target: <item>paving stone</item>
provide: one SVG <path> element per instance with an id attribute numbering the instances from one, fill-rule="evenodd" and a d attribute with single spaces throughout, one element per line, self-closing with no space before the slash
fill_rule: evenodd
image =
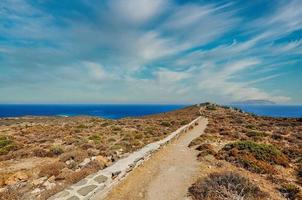
<path id="1" fill-rule="evenodd" d="M 80 198 L 76 196 L 71 196 L 73 197 L 69 197 L 68 199 L 65 200 L 80 200 Z"/>
<path id="2" fill-rule="evenodd" d="M 49 200 L 51 200 L 60 199 L 69 195 L 69 192 L 65 190 L 61 192 L 60 192 L 53 196 L 48 199 Z"/>
<path id="3" fill-rule="evenodd" d="M 82 180 L 73 185 L 74 186 L 81 186 L 86 184 L 87 182 L 87 180 L 86 179 L 82 179 Z"/>
<path id="4" fill-rule="evenodd" d="M 99 183 L 103 183 L 108 180 L 108 177 L 107 177 L 103 175 L 100 175 L 96 177 L 95 176 L 94 180 Z"/>
<path id="5" fill-rule="evenodd" d="M 80 189 L 77 191 L 80 195 L 85 196 L 97 187 L 96 185 L 87 185 L 89 186 L 85 186 Z"/>
<path id="6" fill-rule="evenodd" d="M 92 178 L 97 174 L 95 173 L 91 174 L 86 177 L 88 179 Z"/>

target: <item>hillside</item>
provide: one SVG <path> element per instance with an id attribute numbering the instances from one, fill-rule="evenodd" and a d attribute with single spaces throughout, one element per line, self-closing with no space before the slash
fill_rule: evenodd
<path id="1" fill-rule="evenodd" d="M 137 118 L 127 118 L 116 120 L 111 120 L 93 117 L 34 117 L 4 118 L 0 119 L 0 199 L 21 199 L 44 199 L 61 190 L 69 185 L 77 182 L 86 176 L 103 168 L 113 163 L 122 157 L 150 143 L 163 138 L 180 127 L 196 118 L 199 114 L 198 107 L 192 106 L 180 110 Z"/>

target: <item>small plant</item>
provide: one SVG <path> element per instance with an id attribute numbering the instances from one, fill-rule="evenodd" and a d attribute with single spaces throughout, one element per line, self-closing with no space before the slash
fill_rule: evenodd
<path id="1" fill-rule="evenodd" d="M 81 124 L 77 126 L 77 128 L 82 129 L 88 128 L 86 125 L 82 124 Z"/>
<path id="2" fill-rule="evenodd" d="M 268 136 L 268 134 L 264 132 L 253 130 L 249 131 L 245 134 L 249 137 L 264 137 Z"/>
<path id="3" fill-rule="evenodd" d="M 301 163 L 298 167 L 297 172 L 297 176 L 298 180 L 302 183 L 302 166 Z"/>
<path id="4" fill-rule="evenodd" d="M 115 126 L 111 129 L 114 131 L 121 131 L 122 130 L 121 127 Z"/>
<path id="5" fill-rule="evenodd" d="M 88 139 L 94 141 L 96 143 L 100 143 L 101 139 L 101 137 L 100 136 L 95 134 L 96 135 L 92 135 L 88 137 Z"/>
<path id="6" fill-rule="evenodd" d="M 0 155 L 7 154 L 7 153 L 15 148 L 15 144 L 14 143 L 9 137 L 5 136 L 0 136 Z"/>
<path id="7" fill-rule="evenodd" d="M 166 127 L 170 127 L 171 125 L 171 123 L 169 122 L 164 121 L 159 124 Z"/>
<path id="8" fill-rule="evenodd" d="M 279 187 L 279 191 L 283 194 L 283 196 L 290 200 L 294 200 L 302 198 L 300 197 L 302 196 L 298 193 L 300 193 L 300 189 L 296 186 L 292 184 L 284 184 L 280 189 Z"/>
<path id="9" fill-rule="evenodd" d="M 83 161 L 84 159 L 88 157 L 88 155 L 86 151 L 82 150 L 74 150 L 69 152 L 63 153 L 64 154 L 60 155 L 59 160 L 63 162 L 65 162 L 69 160 L 73 160 L 77 163 L 79 163 Z"/>
<path id="10" fill-rule="evenodd" d="M 189 192 L 193 199 L 195 200 L 214 199 L 212 200 L 231 199 L 243 199 L 254 200 L 264 198 L 268 195 L 261 191 L 259 187 L 253 184 L 247 179 L 243 177 L 236 173 L 230 172 L 226 172 L 224 173 L 214 173 L 210 174 L 207 178 L 199 180 L 195 183 L 189 188 Z"/>
<path id="11" fill-rule="evenodd" d="M 197 147 L 196 150 L 200 151 L 199 155 L 198 153 L 198 158 L 199 158 L 209 155 L 214 155 L 217 153 L 214 150 L 212 145 L 210 144 L 204 143 L 206 144 L 202 144 Z"/>
<path id="12" fill-rule="evenodd" d="M 52 146 L 50 149 L 50 152 L 54 155 L 59 155 L 63 153 L 64 151 L 60 146 L 54 145 L 56 146 Z"/>
<path id="13" fill-rule="evenodd" d="M 59 175 L 61 170 L 65 167 L 65 164 L 62 162 L 53 162 L 55 163 L 48 164 L 41 167 L 39 175 L 41 176 L 45 176 L 49 177 L 53 176 L 57 176 Z"/>
<path id="14" fill-rule="evenodd" d="M 185 125 L 189 123 L 189 121 L 188 120 L 184 120 L 180 122 L 180 125 Z"/>

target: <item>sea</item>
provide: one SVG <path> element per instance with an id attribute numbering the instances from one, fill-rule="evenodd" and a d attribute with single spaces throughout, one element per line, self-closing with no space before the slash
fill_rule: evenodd
<path id="1" fill-rule="evenodd" d="M 132 105 L 107 105 L 91 105 L 93 104 L 86 105 L 80 104 L 82 105 L 28 105 L 2 104 L 0 107 L 0 117 L 9 117 L 32 116 L 74 116 L 85 115 L 94 116 L 111 119 L 117 119 L 127 117 L 134 117 L 141 116 L 166 112 L 179 109 L 184 107 L 188 105 Z M 246 112 L 247 112 L 262 116 L 281 117 L 302 118 L 302 105 L 228 105 L 230 106 L 239 108 Z"/>
<path id="2" fill-rule="evenodd" d="M 243 105 L 230 105 L 231 107 L 235 107 L 240 109 L 246 112 L 255 114 L 261 116 L 278 117 L 297 118 L 302 118 L 302 105 L 247 105 L 241 104 Z"/>

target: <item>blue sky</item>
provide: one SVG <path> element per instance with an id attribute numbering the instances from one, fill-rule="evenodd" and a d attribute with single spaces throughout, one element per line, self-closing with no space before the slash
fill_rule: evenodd
<path id="1" fill-rule="evenodd" d="M 302 4 L 301 0 L 269 1 L 261 0 L 241 1 L 125 0 L 0 0 L 0 103 L 194 103 L 208 101 L 223 103 L 251 99 L 264 99 L 286 104 L 302 104 L 302 39 Z"/>

